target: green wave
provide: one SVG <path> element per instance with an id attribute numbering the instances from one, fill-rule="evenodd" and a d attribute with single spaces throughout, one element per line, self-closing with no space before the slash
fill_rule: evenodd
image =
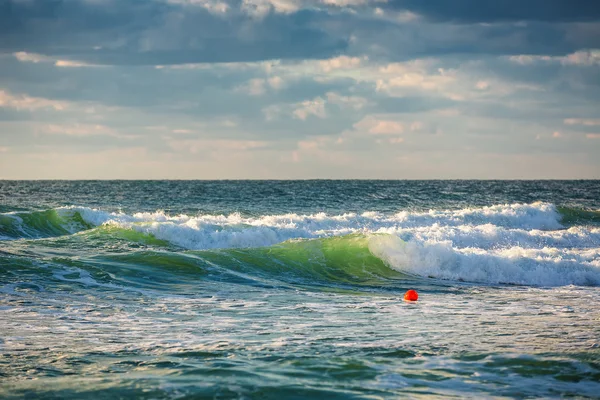
<path id="1" fill-rule="evenodd" d="M 29 212 L 21 212 L 5 214 L 0 214 L 0 236 L 7 237 L 12 239 L 29 238 L 44 238 L 61 236 L 92 228 L 93 226 L 86 222 L 77 211 L 68 216 L 62 216 L 54 209 L 49 210 Z"/>
<path id="2" fill-rule="evenodd" d="M 340 237 L 333 237 L 318 239 L 289 241 L 284 243 L 264 248 L 240 249 L 227 249 L 216 251 L 193 252 L 201 258 L 217 265 L 226 266 L 228 269 L 263 277 L 310 284 L 327 283 L 375 285 L 403 276 L 385 265 L 383 261 L 371 254 L 368 245 L 368 237 L 363 235 L 349 235 Z"/>
<path id="3" fill-rule="evenodd" d="M 564 224 L 600 224 L 600 210 L 592 210 L 572 207 L 560 206 L 556 208 L 561 215 L 561 222 Z"/>
<path id="4" fill-rule="evenodd" d="M 103 226 L 96 227 L 84 233 L 83 234 L 86 239 L 95 240 L 119 240 L 134 243 L 160 247 L 173 247 L 175 246 L 166 240 L 158 239 L 150 233 L 139 232 L 133 229 L 110 225 L 101 225 Z"/>
<path id="5" fill-rule="evenodd" d="M 348 235 L 348 236 L 317 239 L 288 241 L 271 247 L 176 252 L 162 251 L 142 251 L 119 254 L 98 256 L 82 263 L 101 268 L 123 284 L 149 286 L 155 287 L 157 282 L 186 285 L 198 280 L 213 280 L 254 285 L 275 285 L 288 284 L 304 286 L 336 288 L 361 286 L 362 288 L 371 286 L 379 288 L 393 285 L 406 276 L 386 266 L 383 261 L 371 254 L 368 247 L 368 237 L 361 235 Z"/>

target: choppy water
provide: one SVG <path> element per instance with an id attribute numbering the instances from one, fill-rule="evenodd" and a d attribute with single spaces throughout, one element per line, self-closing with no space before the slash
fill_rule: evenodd
<path id="1" fill-rule="evenodd" d="M 449 398 L 598 397 L 600 384 L 600 181 L 213 181 L 17 182 L 0 180 L 0 398 L 242 398 L 255 399 L 320 398 Z M 421 294 L 418 303 L 406 303 L 401 297 L 411 287 Z"/>

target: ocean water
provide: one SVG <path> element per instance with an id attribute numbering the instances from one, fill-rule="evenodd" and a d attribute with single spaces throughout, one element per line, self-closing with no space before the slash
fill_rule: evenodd
<path id="1" fill-rule="evenodd" d="M 600 386 L 600 181 L 0 181 L 0 398 L 105 399 L 256 399 L 521 398 L 599 398 Z M 418 302 L 402 301 L 407 289 L 418 290 Z"/>

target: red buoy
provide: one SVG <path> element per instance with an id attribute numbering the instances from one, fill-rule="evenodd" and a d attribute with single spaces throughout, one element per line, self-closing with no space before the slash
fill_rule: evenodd
<path id="1" fill-rule="evenodd" d="M 417 301 L 418 299 L 418 293 L 414 290 L 410 289 L 412 290 L 409 290 L 405 293 L 404 298 L 405 301 Z"/>

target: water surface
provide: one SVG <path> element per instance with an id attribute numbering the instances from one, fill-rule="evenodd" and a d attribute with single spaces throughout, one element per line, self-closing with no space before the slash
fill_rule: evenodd
<path id="1" fill-rule="evenodd" d="M 250 398 L 273 399 L 302 398 L 522 398 L 597 397 L 600 390 L 600 181 L 0 181 L 0 398 Z M 401 297 L 411 287 L 421 294 L 418 303 L 406 303 Z"/>

